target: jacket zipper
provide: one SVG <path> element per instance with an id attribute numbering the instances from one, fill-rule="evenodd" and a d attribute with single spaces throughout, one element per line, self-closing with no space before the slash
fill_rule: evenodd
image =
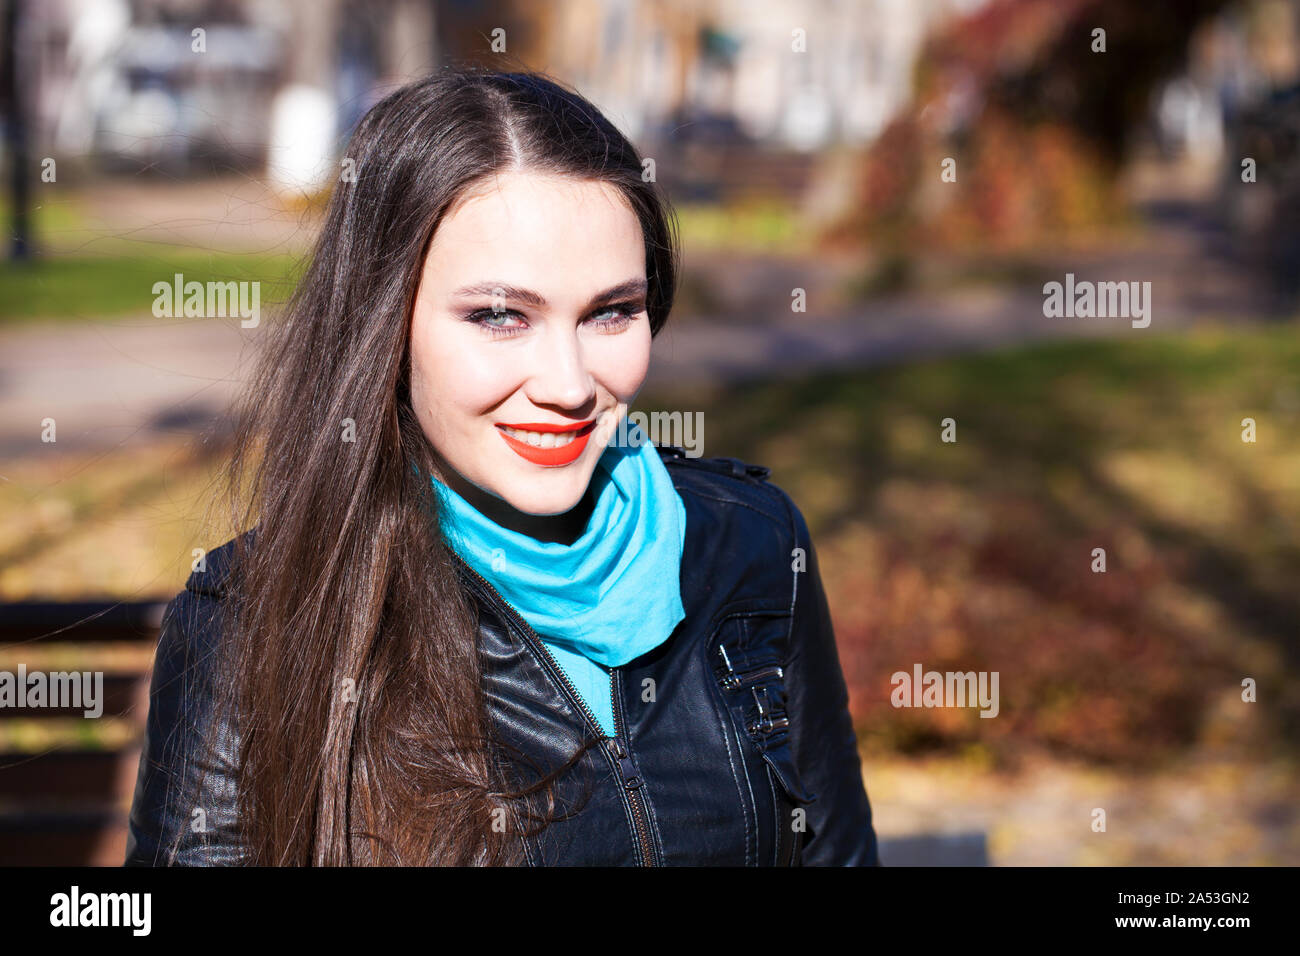
<path id="1" fill-rule="evenodd" d="M 770 676 L 783 677 L 783 668 L 777 665 L 772 665 L 737 674 L 723 645 L 719 643 L 718 648 L 724 664 L 727 669 L 727 674 L 722 681 L 724 687 L 728 690 L 736 690 L 746 685 L 763 679 Z"/>
<path id="2" fill-rule="evenodd" d="M 623 722 L 617 689 L 622 682 L 616 668 L 611 674 L 611 698 L 616 734 L 611 743 L 633 811 L 635 825 L 642 852 L 642 863 L 646 866 L 656 866 L 653 844 L 649 834 L 649 828 L 645 820 L 646 810 L 641 791 L 642 781 L 629 749 L 625 744 L 627 737 Z"/>
<path id="3" fill-rule="evenodd" d="M 546 661 L 555 676 L 568 691 L 573 701 L 607 743 L 633 810 L 634 825 L 642 855 L 642 866 L 656 866 L 651 839 L 645 821 L 645 810 L 640 789 L 642 782 L 629 750 L 625 745 L 620 711 L 615 690 L 618 668 L 612 669 L 610 683 L 616 734 L 614 738 L 605 738 L 599 722 L 537 633 L 484 577 L 453 552 L 454 557 L 467 572 L 480 582 L 498 602 L 525 637 L 535 645 L 531 649 Z"/>
<path id="4" fill-rule="evenodd" d="M 724 647 L 719 643 L 718 648 L 728 673 L 722 680 L 723 687 L 730 691 L 735 691 L 749 685 L 757 707 L 759 719 L 749 725 L 750 732 L 766 734 L 789 726 L 789 718 L 782 716 L 772 717 L 770 703 L 764 707 L 767 696 L 766 687 L 760 699 L 757 687 L 751 686 L 768 677 L 782 678 L 784 674 L 782 666 L 771 665 L 740 673 L 735 671 Z"/>

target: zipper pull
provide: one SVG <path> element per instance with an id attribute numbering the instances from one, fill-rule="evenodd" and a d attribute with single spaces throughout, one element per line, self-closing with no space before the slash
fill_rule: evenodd
<path id="1" fill-rule="evenodd" d="M 718 648 L 722 659 L 727 670 L 727 674 L 722 679 L 722 686 L 729 691 L 737 690 L 747 685 L 772 677 L 783 678 L 784 674 L 782 666 L 771 665 L 741 673 L 736 672 L 723 644 L 719 644 Z"/>
<path id="2" fill-rule="evenodd" d="M 773 716 L 774 712 L 768 698 L 767 688 L 763 686 L 761 699 L 759 693 L 759 688 L 750 687 L 758 710 L 759 719 L 748 726 L 752 733 L 768 734 L 775 730 L 784 729 L 790 725 L 787 716 Z M 764 706 L 766 702 L 769 706 Z"/>
<path id="3" fill-rule="evenodd" d="M 622 775 L 624 788 L 631 791 L 641 788 L 642 781 L 635 763 L 629 751 L 624 744 L 622 738 L 616 736 L 610 739 L 614 755 L 619 762 L 620 771 Z"/>
<path id="4" fill-rule="evenodd" d="M 728 674 L 723 679 L 723 686 L 729 690 L 734 690 L 741 686 L 741 680 L 735 671 L 724 646 L 719 643 L 718 648 Z"/>

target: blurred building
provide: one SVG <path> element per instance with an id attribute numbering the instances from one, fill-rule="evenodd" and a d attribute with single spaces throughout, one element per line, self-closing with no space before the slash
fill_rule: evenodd
<path id="1" fill-rule="evenodd" d="M 544 70 L 581 90 L 638 142 L 664 139 L 749 142 L 798 151 L 869 142 L 909 96 L 913 60 L 926 31 L 937 19 L 978 6 L 983 0 L 585 0 L 471 2 L 464 0 L 19 0 L 18 35 L 38 155 L 91 158 L 101 167 L 133 169 L 154 165 L 178 174 L 218 165 L 252 168 L 266 163 L 272 180 L 287 189 L 318 186 L 341 138 L 383 90 L 449 62 L 508 63 Z"/>
<path id="2" fill-rule="evenodd" d="M 1294 87 L 1300 79 L 1300 4 L 1294 0 L 1259 0 L 1231 8 L 1207 23 L 1196 34 L 1189 50 L 1185 69 L 1161 86 L 1152 107 L 1158 145 L 1167 156 L 1182 156 L 1216 163 L 1227 149 L 1232 149 L 1232 125 L 1274 93 Z"/>
<path id="3" fill-rule="evenodd" d="M 314 192 L 335 176 L 340 145 L 359 117 L 385 90 L 446 64 L 473 62 L 544 70 L 587 95 L 649 154 L 677 159 L 664 171 L 689 198 L 717 198 L 754 181 L 795 194 L 804 191 L 812 157 L 833 146 L 862 147 L 872 142 L 911 98 L 913 69 L 925 38 L 943 23 L 993 3 L 1015 8 L 1017 0 L 393 0 L 12 0 L 17 9 L 13 39 L 29 166 L 48 156 L 112 170 L 159 169 L 171 175 L 204 174 L 217 169 L 262 170 L 272 185 L 287 193 Z M 1230 146 L 1232 116 L 1293 75 L 1300 56 L 1300 0 L 1253 0 L 1232 7 L 1204 31 L 1182 75 L 1170 78 L 1152 105 L 1153 126 L 1165 151 L 1216 159 Z"/>
<path id="4" fill-rule="evenodd" d="M 631 0 L 562 0 L 539 25 L 538 58 L 554 65 L 611 114 L 620 116 L 627 132 L 637 137 L 658 124 L 694 119 L 733 124 L 738 132 L 763 143 L 810 150 L 838 143 L 868 143 L 910 96 L 912 64 L 926 32 L 938 19 L 979 6 L 983 0 L 714 0 L 708 2 Z"/>

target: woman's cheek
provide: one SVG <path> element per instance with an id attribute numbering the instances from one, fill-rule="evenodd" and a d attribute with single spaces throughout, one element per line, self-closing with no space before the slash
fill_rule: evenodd
<path id="1" fill-rule="evenodd" d="M 519 369 L 526 364 L 526 357 L 518 350 L 492 348 L 493 343 L 477 340 L 478 330 L 470 329 L 471 335 L 446 336 L 455 341 L 440 341 L 430 364 L 430 372 L 435 378 L 431 391 L 439 408 L 454 408 L 462 415 L 482 415 L 495 408 L 512 395 L 524 383 Z"/>
<path id="2" fill-rule="evenodd" d="M 630 402 L 640 389 L 647 375 L 651 352 L 651 339 L 647 325 L 643 320 L 623 334 L 602 336 L 607 340 L 597 351 L 599 369 L 596 373 L 596 379 L 613 395 L 621 401 Z"/>

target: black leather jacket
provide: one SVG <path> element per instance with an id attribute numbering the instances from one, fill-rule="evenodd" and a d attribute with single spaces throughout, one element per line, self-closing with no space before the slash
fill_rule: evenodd
<path id="1" fill-rule="evenodd" d="M 828 609 L 805 522 L 786 494 L 765 480 L 768 470 L 731 459 L 689 459 L 678 448 L 659 449 L 688 514 L 681 580 L 685 619 L 663 645 L 612 672 L 616 736 L 591 749 L 561 782 L 586 798 L 580 812 L 523 841 L 526 860 L 536 865 L 879 865 L 877 845 Z M 144 749 L 129 819 L 127 865 L 223 865 L 243 862 L 231 761 L 237 750 L 237 729 L 225 727 L 215 762 L 205 762 L 196 745 L 206 703 L 204 663 L 218 636 L 209 620 L 222 594 L 233 541 L 209 554 L 207 572 L 193 574 L 168 609 L 155 661 Z M 546 767 L 560 766 L 587 734 L 603 737 L 597 723 L 530 627 L 483 579 L 464 566 L 465 583 L 478 604 L 487 696 L 495 733 Z M 191 795 L 204 767 L 210 770 L 200 798 L 205 826 L 192 829 Z M 179 832 L 182 842 L 174 859 L 166 852 Z"/>

